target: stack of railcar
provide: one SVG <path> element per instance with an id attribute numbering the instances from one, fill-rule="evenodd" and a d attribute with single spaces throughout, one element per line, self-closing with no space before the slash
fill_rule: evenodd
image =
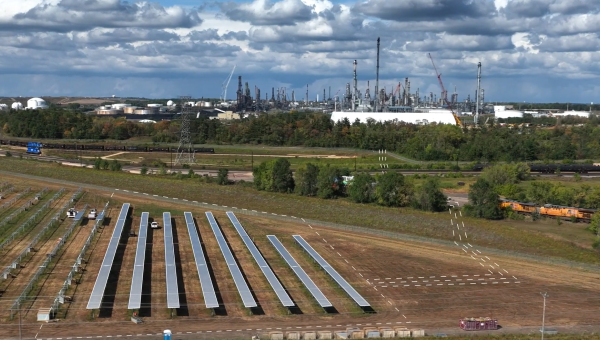
<path id="1" fill-rule="evenodd" d="M 8 140 L 0 140 L 0 145 L 5 145 L 27 147 L 33 144 L 39 145 L 39 148 L 53 149 L 76 150 L 99 151 L 118 151 L 141 152 L 177 152 L 177 148 L 162 147 L 134 146 L 103 145 L 95 144 L 74 144 L 66 143 L 62 144 L 52 143 L 45 143 L 27 142 Z M 194 153 L 208 153 L 213 154 L 215 153 L 214 148 L 194 148 Z"/>

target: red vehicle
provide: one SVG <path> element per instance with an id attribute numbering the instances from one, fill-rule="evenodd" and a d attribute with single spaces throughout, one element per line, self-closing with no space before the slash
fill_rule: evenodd
<path id="1" fill-rule="evenodd" d="M 479 318 L 465 318 L 460 320 L 459 324 L 460 328 L 467 331 L 490 330 L 494 330 L 498 329 L 498 323 L 497 319 L 492 319 L 488 317 L 481 317 Z"/>

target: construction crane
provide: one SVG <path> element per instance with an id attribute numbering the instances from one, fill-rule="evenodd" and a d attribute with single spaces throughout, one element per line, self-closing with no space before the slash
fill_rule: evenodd
<path id="1" fill-rule="evenodd" d="M 224 104 L 226 100 L 227 90 L 229 84 L 236 67 L 236 65 L 235 64 L 229 76 L 226 80 L 224 83 L 223 81 L 222 90 L 221 100 Z"/>
<path id="2" fill-rule="evenodd" d="M 429 57 L 431 61 L 437 76 L 439 84 L 442 90 L 442 93 L 443 99 L 446 104 L 450 110 L 454 118 L 457 125 L 461 127 L 464 127 L 461 121 L 457 115 L 454 111 L 452 106 L 450 102 L 448 101 L 447 96 L 447 92 L 444 86 L 441 78 L 441 74 L 439 73 L 432 57 L 430 53 L 428 53 L 428 57 Z"/>

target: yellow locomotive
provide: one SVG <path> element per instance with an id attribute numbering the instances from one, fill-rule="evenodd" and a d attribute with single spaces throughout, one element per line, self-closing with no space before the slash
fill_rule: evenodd
<path id="1" fill-rule="evenodd" d="M 525 214 L 530 214 L 537 213 L 542 216 L 556 217 L 566 219 L 570 219 L 574 218 L 579 221 L 590 222 L 592 216 L 598 211 L 594 209 L 578 208 L 547 204 L 542 206 L 539 206 L 533 203 L 526 203 L 509 200 L 501 200 L 500 205 L 501 208 L 505 209 L 509 208 L 518 213 Z"/>

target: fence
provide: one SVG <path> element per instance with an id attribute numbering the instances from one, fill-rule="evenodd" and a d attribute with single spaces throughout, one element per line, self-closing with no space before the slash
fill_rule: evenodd
<path id="1" fill-rule="evenodd" d="M 16 230 L 6 239 L 0 244 L 0 250 L 2 250 L 14 240 L 17 236 L 28 228 L 36 225 L 39 219 L 43 214 L 46 210 L 50 208 L 51 204 L 63 194 L 66 189 L 62 188 L 48 201 Z M 6 219 L 0 223 L 0 228 L 7 220 L 9 221 L 21 212 L 26 210 L 35 199 L 33 198 L 18 210 Z M 47 189 L 46 188 L 36 195 L 43 195 Z M 24 209 L 21 211 L 19 210 Z"/>
<path id="2" fill-rule="evenodd" d="M 0 188 L 3 190 L 0 193 L 0 197 L 2 197 L 9 193 L 13 192 L 15 190 L 14 186 L 8 184 L 8 182 L 5 182 L 0 184 Z"/>
<path id="3" fill-rule="evenodd" d="M 101 224 L 107 211 L 108 205 L 109 203 L 107 202 L 102 212 L 100 212 L 97 218 L 94 226 L 91 230 L 90 233 L 71 270 L 56 297 L 55 298 L 51 307 L 51 315 L 57 312 L 60 303 L 61 304 L 64 303 L 64 295 L 68 288 L 72 283 L 73 276 L 78 270 L 82 262 L 84 256 L 91 243 L 98 228 Z"/>
<path id="4" fill-rule="evenodd" d="M 32 290 L 37 280 L 46 270 L 49 264 L 60 249 L 66 242 L 66 241 L 73 231 L 77 225 L 81 224 L 81 220 L 74 221 L 47 256 L 46 260 L 42 264 L 24 289 L 20 296 L 16 299 L 11 308 L 10 318 L 12 319 L 14 315 L 20 308 L 22 302 Z M 84 212 L 87 208 L 87 203 L 83 208 Z"/>
<path id="5" fill-rule="evenodd" d="M 34 204 L 33 203 L 43 196 L 48 190 L 48 188 L 44 188 L 41 192 L 37 193 L 36 196 L 28 201 L 10 215 L 0 222 L 0 228 L 6 225 L 20 214 L 25 211 L 30 207 Z M 2 249 L 1 246 L 0 249 Z"/>
<path id="6" fill-rule="evenodd" d="M 52 226 L 59 222 L 61 217 L 67 208 L 80 197 L 82 191 L 81 187 L 72 197 L 70 201 L 66 203 L 38 234 L 34 238 L 26 248 L 22 251 L 9 266 L 7 266 L 0 276 L 0 278 L 7 279 L 12 269 L 15 269 L 22 259 L 27 256 L 30 251 Z"/>
<path id="7" fill-rule="evenodd" d="M 32 189 L 29 187 L 22 192 L 17 195 L 10 200 L 6 202 L 2 205 L 1 204 L 0 209 L 4 209 L 9 207 L 12 205 L 19 199 L 26 194 Z"/>

